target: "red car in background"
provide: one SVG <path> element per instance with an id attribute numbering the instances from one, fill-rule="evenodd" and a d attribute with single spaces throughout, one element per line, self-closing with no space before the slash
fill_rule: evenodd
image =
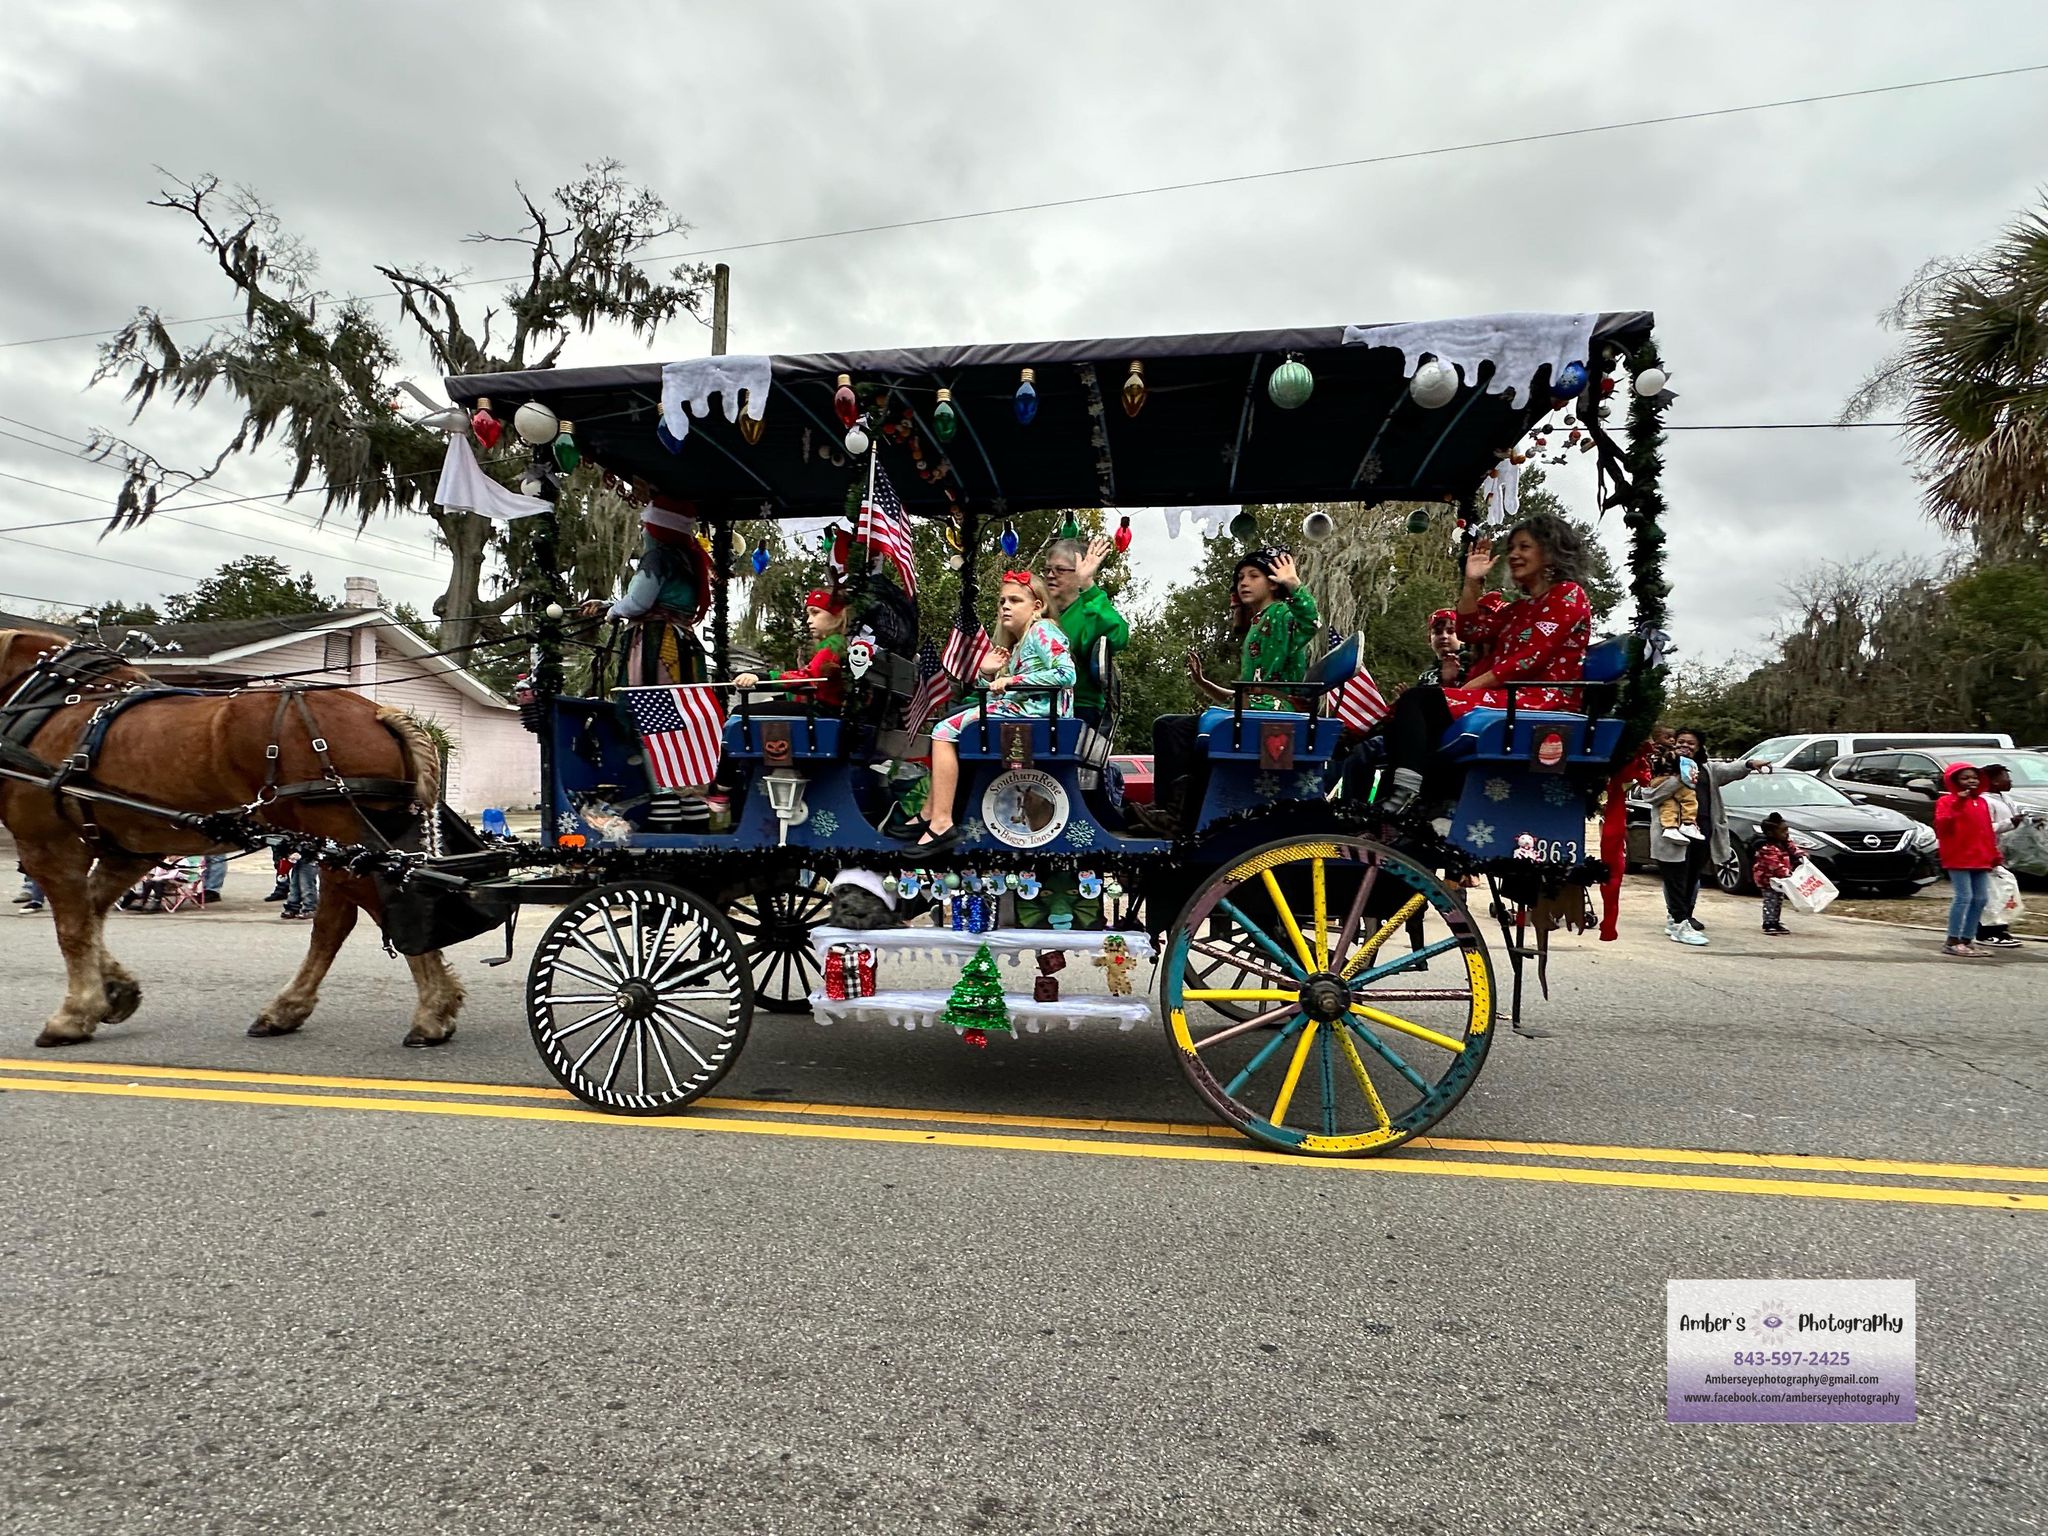
<path id="1" fill-rule="evenodd" d="M 1114 756 L 1108 761 L 1122 776 L 1123 796 L 1126 802 L 1149 805 L 1154 800 L 1154 758 L 1150 755 Z"/>

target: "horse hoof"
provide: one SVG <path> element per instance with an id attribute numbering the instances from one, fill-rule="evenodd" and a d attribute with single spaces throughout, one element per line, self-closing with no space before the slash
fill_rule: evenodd
<path id="1" fill-rule="evenodd" d="M 283 1036 L 295 1032 L 300 1028 L 300 1024 L 280 1024 L 266 1017 L 260 1017 L 251 1024 L 246 1032 L 249 1037 L 258 1038 L 266 1038 Z"/>
<path id="2" fill-rule="evenodd" d="M 137 1010 L 142 1000 L 142 991 L 138 984 L 132 980 L 107 981 L 103 988 L 108 1011 L 104 1023 L 119 1023 L 131 1017 Z"/>
<path id="3" fill-rule="evenodd" d="M 452 1042 L 455 1032 L 455 1027 L 451 1024 L 443 1035 L 431 1037 L 424 1035 L 416 1029 L 410 1032 L 403 1040 L 403 1045 L 408 1048 L 428 1048 L 442 1046 Z"/>
<path id="4" fill-rule="evenodd" d="M 89 1043 L 91 1039 L 90 1034 L 60 1034 L 45 1027 L 34 1040 L 34 1045 L 39 1048 L 56 1048 L 80 1044 Z"/>

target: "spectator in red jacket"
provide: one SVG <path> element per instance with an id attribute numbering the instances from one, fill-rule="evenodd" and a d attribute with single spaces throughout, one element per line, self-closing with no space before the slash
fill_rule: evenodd
<path id="1" fill-rule="evenodd" d="M 1975 766 L 1958 762 L 1947 769 L 1943 779 L 1949 791 L 1937 800 L 1932 817 L 1942 865 L 1947 870 L 1954 893 L 1943 954 L 1968 957 L 1985 953 L 1972 943 L 1990 893 L 1990 871 L 2003 863 L 1989 809 L 1980 792 L 1980 776 Z"/>

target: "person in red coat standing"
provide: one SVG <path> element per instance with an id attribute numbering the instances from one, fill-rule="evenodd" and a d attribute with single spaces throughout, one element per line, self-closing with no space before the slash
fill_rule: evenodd
<path id="1" fill-rule="evenodd" d="M 1973 765 L 1960 763 L 1950 766 L 1943 777 L 1949 791 L 1937 800 L 1932 817 L 1942 865 L 1947 871 L 1954 892 L 1943 951 L 1944 955 L 1967 957 L 1983 954 L 1972 942 L 1990 894 L 1990 871 L 2003 863 L 1990 812 L 1980 792 L 1980 774 Z"/>

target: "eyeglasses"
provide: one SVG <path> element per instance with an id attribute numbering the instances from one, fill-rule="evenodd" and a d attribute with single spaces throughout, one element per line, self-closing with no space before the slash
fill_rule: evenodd
<path id="1" fill-rule="evenodd" d="M 1043 574 L 1049 577 L 1076 573 L 1078 568 L 1074 567 L 1049 566 L 1044 569 Z"/>

